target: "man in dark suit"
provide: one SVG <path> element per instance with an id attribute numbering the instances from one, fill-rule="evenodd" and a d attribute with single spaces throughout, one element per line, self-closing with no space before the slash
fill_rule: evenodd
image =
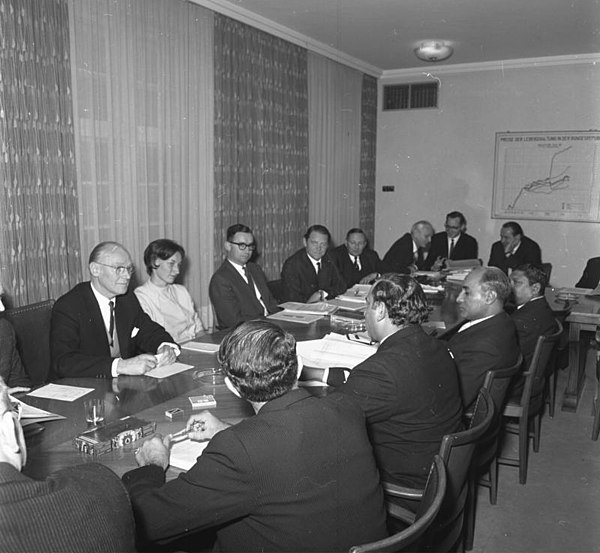
<path id="1" fill-rule="evenodd" d="M 367 297 L 365 320 L 370 337 L 381 344 L 376 353 L 349 371 L 333 368 L 326 370 L 304 367 L 301 380 L 323 380 L 334 386 L 340 385 L 339 391 L 356 401 L 365 412 L 369 433 L 383 481 L 411 487 L 424 487 L 434 455 L 438 453 L 442 437 L 461 428 L 462 403 L 456 367 L 445 345 L 424 332 L 420 325 L 428 316 L 427 300 L 419 284 L 409 275 L 385 274 L 372 287 Z"/>
<path id="2" fill-rule="evenodd" d="M 304 246 L 285 261 L 281 271 L 284 300 L 297 302 L 312 303 L 333 298 L 342 293 L 347 289 L 344 281 L 335 265 L 327 254 L 330 241 L 330 234 L 327 228 L 322 225 L 312 225 L 307 231 L 303 238 Z"/>
<path id="3" fill-rule="evenodd" d="M 357 283 L 367 284 L 379 277 L 382 269 L 382 263 L 377 252 L 369 248 L 367 238 L 363 230 L 359 228 L 352 228 L 347 233 L 345 243 L 337 247 L 330 251 L 330 255 L 345 283 L 348 289 Z"/>
<path id="4" fill-rule="evenodd" d="M 510 277 L 516 308 L 511 317 L 516 326 L 520 349 L 523 355 L 523 371 L 527 370 L 531 362 L 539 336 L 550 334 L 556 331 L 557 326 L 555 317 L 544 295 L 547 280 L 545 272 L 540 267 L 528 264 L 517 267 L 513 270 Z M 512 382 L 510 399 L 514 401 L 519 401 L 523 390 L 525 378 L 521 375 Z"/>
<path id="5" fill-rule="evenodd" d="M 143 539 L 162 540 L 217 526 L 217 551 L 346 551 L 353 545 L 386 537 L 385 512 L 378 474 L 360 408 L 343 396 L 318 398 L 296 387 L 298 367 L 294 337 L 269 321 L 257 320 L 243 323 L 229 334 L 221 344 L 218 359 L 225 372 L 228 389 L 253 405 L 256 415 L 233 426 L 227 425 L 207 412 L 193 415 L 187 423 L 191 439 L 211 440 L 193 467 L 178 478 L 165 483 L 165 470 L 169 463 L 169 450 L 158 436 L 146 442 L 135 455 L 140 468 L 123 475 L 132 500 L 138 531 Z"/>
<path id="6" fill-rule="evenodd" d="M 511 285 L 509 279 L 500 269 L 493 267 L 474 268 L 463 282 L 462 289 L 457 301 L 461 315 L 466 321 L 439 337 L 448 341 L 448 347 L 457 365 L 464 406 L 468 409 L 476 398 L 483 384 L 487 371 L 512 366 L 516 361 L 520 353 L 515 324 L 504 310 L 504 305 L 511 292 Z"/>
<path id="7" fill-rule="evenodd" d="M 59 471 L 40 481 L 29 478 L 20 472 L 26 461 L 26 445 L 17 412 L 13 411 L 4 382 L 0 379 L 0 549 L 6 553 L 15 553 L 41 551 L 85 551 L 134 552 L 134 521 L 128 496 L 119 478 L 107 467 L 93 462 Z"/>
<path id="8" fill-rule="evenodd" d="M 209 295 L 214 308 L 217 319 L 217 328 L 222 329 L 231 328 L 244 321 L 263 317 L 280 310 L 275 299 L 268 288 L 266 276 L 260 266 L 250 261 L 256 248 L 256 243 L 250 228 L 241 224 L 234 224 L 227 229 L 225 246 L 226 259 L 212 277 L 209 286 Z"/>
<path id="9" fill-rule="evenodd" d="M 79 284 L 56 301 L 52 312 L 50 340 L 53 373 L 55 377 L 115 377 L 120 374 L 143 374 L 159 365 L 172 363 L 180 351 L 169 334 L 143 311 L 134 293 L 128 289 L 133 267 L 130 255 L 123 246 L 115 242 L 102 242 L 93 249 L 89 258 L 90 281 Z"/>
<path id="10" fill-rule="evenodd" d="M 501 239 L 493 244 L 491 250 L 488 265 L 500 268 L 506 275 L 516 267 L 527 263 L 535 265 L 541 265 L 542 261 L 541 256 L 541 250 L 539 246 L 536 242 L 524 235 L 521 226 L 517 223 L 512 221 L 506 223 L 502 226 L 500 234 Z"/>
<path id="11" fill-rule="evenodd" d="M 600 257 L 594 257 L 596 258 L 591 258 L 587 261 L 586 266 L 582 275 L 580 279 L 575 286 L 579 288 L 588 288 L 593 289 L 597 287 L 600 280 Z"/>
<path id="12" fill-rule="evenodd" d="M 393 244 L 385 255 L 383 261 L 386 271 L 408 274 L 412 273 L 418 270 L 430 270 L 435 260 L 429 253 L 430 246 L 432 237 L 434 233 L 432 225 L 426 221 L 419 221 L 412 226 L 411 232 L 405 234 Z"/>
<path id="13" fill-rule="evenodd" d="M 430 255 L 435 262 L 441 267 L 446 260 L 465 260 L 478 258 L 478 245 L 476 239 L 466 233 L 466 220 L 463 214 L 457 211 L 454 211 L 447 214 L 445 224 L 445 232 L 436 233 L 432 238 L 430 251 Z"/>

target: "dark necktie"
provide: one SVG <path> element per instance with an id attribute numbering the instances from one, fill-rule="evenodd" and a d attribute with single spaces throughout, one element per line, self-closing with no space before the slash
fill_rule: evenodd
<path id="1" fill-rule="evenodd" d="M 321 262 L 319 261 L 318 260 L 316 264 L 317 270 L 317 275 L 319 275 L 321 270 Z"/>
<path id="2" fill-rule="evenodd" d="M 417 267 L 420 269 L 424 261 L 423 250 L 420 246 L 417 251 Z"/>
<path id="3" fill-rule="evenodd" d="M 356 270 L 359 271 L 360 269 L 358 261 L 358 256 L 353 256 L 354 261 L 353 265 Z"/>
<path id="4" fill-rule="evenodd" d="M 455 241 L 454 237 L 451 241 L 450 246 L 448 258 L 452 258 L 453 251 L 455 246 Z"/>
<path id="5" fill-rule="evenodd" d="M 243 267 L 244 274 L 246 277 L 247 282 L 248 284 L 254 292 L 254 284 L 252 278 L 249 273 L 245 264 Z"/>
<path id="6" fill-rule="evenodd" d="M 114 345 L 114 322 L 115 324 L 114 315 L 114 301 L 110 299 L 109 303 L 110 311 L 109 334 L 109 346 L 112 348 Z"/>

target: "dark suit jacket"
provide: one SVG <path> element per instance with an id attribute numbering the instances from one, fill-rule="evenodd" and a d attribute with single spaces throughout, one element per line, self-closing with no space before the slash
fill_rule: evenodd
<path id="1" fill-rule="evenodd" d="M 517 309 L 510 315 L 516 326 L 520 349 L 523 355 L 523 362 L 522 371 L 527 370 L 531 362 L 538 338 L 556 331 L 557 327 L 554 314 L 545 298 L 541 298 L 527 302 L 519 309 Z M 510 399 L 516 401 L 520 400 L 524 385 L 524 377 L 519 375 L 514 380 L 511 387 Z"/>
<path id="2" fill-rule="evenodd" d="M 23 386 L 31 386 L 31 381 L 22 364 L 17 348 L 15 332 L 10 322 L 4 318 L 0 318 L 0 375 L 4 380 L 8 387 Z"/>
<path id="3" fill-rule="evenodd" d="M 476 239 L 465 233 L 461 233 L 457 242 L 455 242 L 453 252 L 450 258 L 448 254 L 448 238 L 446 232 L 440 232 L 435 234 L 432 238 L 430 253 L 434 262 L 438 257 L 455 260 L 478 259 L 478 245 Z"/>
<path id="4" fill-rule="evenodd" d="M 520 353 L 515 324 L 507 313 L 502 312 L 461 332 L 457 332 L 462 324 L 440 337 L 448 341 L 448 347 L 456 362 L 464 405 L 468 408 L 475 400 L 484 382 L 486 371 L 509 367 L 515 363 Z"/>
<path id="5" fill-rule="evenodd" d="M 304 248 L 297 251 L 285 261 L 281 271 L 284 301 L 306 302 L 313 293 L 319 290 L 323 290 L 332 298 L 346 291 L 346 284 L 328 254 L 321 258 L 321 269 L 318 277 L 305 249 Z"/>
<path id="6" fill-rule="evenodd" d="M 600 257 L 596 257 L 588 260 L 582 276 L 575 286 L 581 288 L 596 288 L 600 280 Z"/>
<path id="7" fill-rule="evenodd" d="M 410 273 L 410 265 L 416 265 L 419 270 L 429 270 L 435 260 L 430 253 L 423 261 L 415 263 L 413 252 L 413 241 L 410 233 L 406 233 L 392 245 L 383 258 L 383 264 L 386 271 L 406 274 Z"/>
<path id="8" fill-rule="evenodd" d="M 256 296 L 255 292 L 236 270 L 226 259 L 212 277 L 209 286 L 209 295 L 217 316 L 217 328 L 222 329 L 231 328 L 244 321 L 264 317 L 264 310 Z M 268 287 L 266 278 L 260 266 L 250 262 L 246 264 L 247 270 L 258 289 L 269 313 L 273 313 L 280 310 Z"/>
<path id="9" fill-rule="evenodd" d="M 218 526 L 216 549 L 220 551 L 347 551 L 351 545 L 378 539 L 386 535 L 383 500 L 378 474 L 365 427 L 364 415 L 357 406 L 342 396 L 321 398 L 313 397 L 305 389 L 295 389 L 265 404 L 256 415 L 216 434 L 194 466 L 186 473 L 166 483 L 164 471 L 159 466 L 146 466 L 125 474 L 123 478 L 132 500 L 138 531 L 153 540 L 181 535 L 186 532 Z"/>
<path id="10" fill-rule="evenodd" d="M 56 301 L 52 311 L 50 340 L 52 363 L 55 378 L 64 377 L 110 377 L 112 360 L 106 330 L 98 303 L 91 288 L 91 282 L 82 282 Z M 172 337 L 143 311 L 133 291 L 128 291 L 125 295 L 117 296 L 115 303 L 115 328 L 119 342 L 121 358 L 129 358 L 142 353 L 155 353 L 162 342 L 174 342 Z"/>
<path id="11" fill-rule="evenodd" d="M 542 264 L 540 247 L 537 243 L 526 236 L 522 236 L 520 245 L 515 254 L 507 258 L 504 252 L 504 247 L 500 241 L 495 242 L 492 246 L 488 266 L 494 266 L 499 268 L 508 274 L 508 269 L 513 269 L 520 265 L 527 263 L 538 265 Z"/>
<path id="12" fill-rule="evenodd" d="M 424 332 L 420 326 L 410 325 L 388 337 L 379 347 L 376 353 L 352 370 L 347 381 L 339 390 L 356 400 L 365 412 L 370 436 L 383 480 L 406 486 L 424 487 L 433 458 L 439 451 L 442 436 L 461 429 L 462 404 L 456 367 L 444 344 Z"/>
<path id="13" fill-rule="evenodd" d="M 129 499 L 122 483 L 111 470 L 102 465 L 90 463 L 59 471 L 42 481 L 33 480 L 23 475 L 7 463 L 0 463 L 0 548 L 4 553 L 41 552 L 126 552 L 135 551 L 134 540 L 134 522 Z"/>
<path id="14" fill-rule="evenodd" d="M 382 273 L 383 269 L 381 261 L 376 251 L 366 248 L 359 257 L 361 269 L 357 270 L 354 265 L 349 256 L 348 249 L 344 243 L 329 252 L 330 257 L 335 264 L 340 274 L 344 280 L 347 288 L 351 287 L 358 282 L 364 277 L 372 273 Z"/>

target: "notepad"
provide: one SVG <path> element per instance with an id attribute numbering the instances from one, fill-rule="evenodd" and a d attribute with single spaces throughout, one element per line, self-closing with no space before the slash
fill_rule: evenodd
<path id="1" fill-rule="evenodd" d="M 188 439 L 174 444 L 172 445 L 170 455 L 170 466 L 187 471 L 196 463 L 197 459 L 208 445 L 209 441 L 197 442 Z"/>

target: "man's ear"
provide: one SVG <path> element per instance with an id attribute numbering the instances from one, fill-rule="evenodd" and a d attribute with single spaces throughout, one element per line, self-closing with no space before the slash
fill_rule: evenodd
<path id="1" fill-rule="evenodd" d="M 240 398 L 241 398 L 241 394 L 240 393 L 235 386 L 227 376 L 225 376 L 224 379 L 225 384 L 228 389 L 235 395 Z"/>
<path id="2" fill-rule="evenodd" d="M 388 316 L 387 309 L 384 303 L 380 301 L 374 304 L 374 308 L 376 312 L 376 321 L 380 321 L 384 319 Z"/>
<path id="3" fill-rule="evenodd" d="M 225 251 L 228 252 L 231 250 L 232 246 L 232 245 L 229 241 L 225 241 L 224 246 Z"/>
<path id="4" fill-rule="evenodd" d="M 100 269 L 99 265 L 95 262 L 91 262 L 89 265 L 89 271 L 92 276 L 96 277 L 99 275 Z"/>
<path id="5" fill-rule="evenodd" d="M 540 295 L 541 286 L 540 283 L 535 283 L 531 285 L 531 288 L 534 294 L 534 296 L 536 296 Z"/>
<path id="6" fill-rule="evenodd" d="M 493 304 L 497 299 L 497 292 L 491 289 L 489 289 L 484 292 L 483 296 L 485 300 L 485 303 L 489 305 Z"/>
<path id="7" fill-rule="evenodd" d="M 307 242 L 306 238 L 303 238 L 303 244 L 306 249 L 307 247 Z"/>

